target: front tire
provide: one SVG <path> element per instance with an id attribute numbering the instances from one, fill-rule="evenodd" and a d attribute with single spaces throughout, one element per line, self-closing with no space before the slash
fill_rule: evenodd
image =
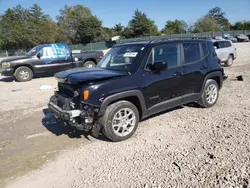
<path id="1" fill-rule="evenodd" d="M 96 67 L 96 63 L 92 61 L 86 61 L 83 65 L 83 67 L 88 68 L 92 68 Z"/>
<path id="2" fill-rule="evenodd" d="M 115 142 L 117 142 L 125 140 L 131 137 L 137 129 L 139 121 L 139 113 L 137 108 L 131 103 L 127 101 L 120 101 L 113 104 L 112 104 L 107 108 L 105 113 L 101 120 L 101 124 L 103 127 L 103 134 L 109 139 Z"/>
<path id="3" fill-rule="evenodd" d="M 15 70 L 15 71 L 14 75 L 17 81 L 22 82 L 24 82 L 32 80 L 33 76 L 33 72 L 30 68 L 23 66 L 19 67 Z"/>
<path id="4" fill-rule="evenodd" d="M 205 108 L 207 108 L 211 107 L 215 105 L 218 99 L 219 95 L 219 87 L 216 81 L 212 79 L 208 79 L 206 82 L 202 95 L 198 102 L 199 105 Z"/>

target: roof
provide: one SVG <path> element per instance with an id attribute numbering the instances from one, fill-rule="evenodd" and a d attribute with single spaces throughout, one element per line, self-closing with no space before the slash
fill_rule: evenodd
<path id="1" fill-rule="evenodd" d="M 119 43 L 114 46 L 130 45 L 145 45 L 150 43 L 150 41 L 148 40 L 146 41 L 136 41 L 124 43 Z"/>
<path id="2" fill-rule="evenodd" d="M 172 43 L 177 41 L 178 42 L 188 42 L 192 41 L 193 42 L 210 41 L 212 40 L 206 39 L 200 38 L 202 39 L 196 38 L 198 39 L 194 38 L 195 39 L 189 38 L 182 38 L 184 39 L 179 38 L 173 39 L 175 38 L 171 39 L 167 39 L 168 38 L 164 39 L 157 39 L 153 40 L 139 41 L 124 43 L 119 43 L 114 46 L 132 45 L 142 45 L 153 44 L 164 43 L 168 43 L 166 42 Z"/>
<path id="3" fill-rule="evenodd" d="M 227 41 L 231 41 L 232 40 L 223 39 L 213 39 L 210 41 L 215 42 Z"/>

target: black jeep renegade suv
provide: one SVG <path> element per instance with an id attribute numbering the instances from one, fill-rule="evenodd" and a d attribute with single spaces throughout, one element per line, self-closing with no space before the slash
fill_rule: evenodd
<path id="1" fill-rule="evenodd" d="M 213 43 L 209 40 L 187 39 L 181 40 L 159 40 L 121 44 L 114 46 L 104 57 L 98 64 L 96 68 L 77 68 L 57 73 L 55 76 L 58 81 L 58 89 L 51 98 L 48 106 L 53 115 L 59 120 L 64 122 L 68 125 L 73 126 L 80 130 L 89 131 L 96 137 L 102 132 L 105 136 L 113 141 L 122 141 L 132 136 L 137 128 L 139 121 L 149 116 L 186 103 L 196 102 L 203 107 L 212 107 L 217 101 L 219 96 L 219 92 L 226 77 L 214 49 Z"/>

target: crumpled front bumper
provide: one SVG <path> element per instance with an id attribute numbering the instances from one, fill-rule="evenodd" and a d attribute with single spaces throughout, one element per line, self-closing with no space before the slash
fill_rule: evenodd
<path id="1" fill-rule="evenodd" d="M 48 108 L 49 110 L 55 118 L 59 121 L 64 122 L 70 125 L 75 127 L 80 130 L 87 130 L 91 129 L 92 126 L 97 118 L 99 110 L 99 108 L 97 107 L 92 106 L 88 104 L 84 104 L 79 101 L 80 102 L 74 102 L 72 98 L 68 98 L 57 94 L 52 96 L 48 104 Z"/>
<path id="2" fill-rule="evenodd" d="M 64 121 L 71 121 L 75 118 L 80 116 L 81 112 L 80 110 L 64 110 L 52 102 L 49 102 L 48 105 L 48 107 L 51 112 L 55 117 L 60 119 Z"/>

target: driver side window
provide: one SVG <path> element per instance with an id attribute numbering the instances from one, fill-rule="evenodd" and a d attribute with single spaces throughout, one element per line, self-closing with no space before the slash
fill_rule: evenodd
<path id="1" fill-rule="evenodd" d="M 50 46 L 45 46 L 40 50 L 39 54 L 40 52 L 40 59 L 43 60 L 44 63 L 47 64 L 55 63 L 58 58 L 56 53 L 54 49 Z"/>
<path id="2" fill-rule="evenodd" d="M 157 62 L 167 62 L 168 64 L 168 68 L 169 68 L 173 67 L 178 66 L 179 62 L 179 49 L 178 44 L 166 44 L 158 46 L 157 46 L 153 48 L 151 54 L 148 59 L 147 64 L 147 69 L 152 63 Z"/>
<path id="3" fill-rule="evenodd" d="M 41 58 L 41 59 L 45 59 L 50 58 L 48 59 L 55 58 L 56 58 L 56 54 L 53 50 L 52 47 L 48 46 L 45 47 L 44 47 L 40 50 Z"/>

